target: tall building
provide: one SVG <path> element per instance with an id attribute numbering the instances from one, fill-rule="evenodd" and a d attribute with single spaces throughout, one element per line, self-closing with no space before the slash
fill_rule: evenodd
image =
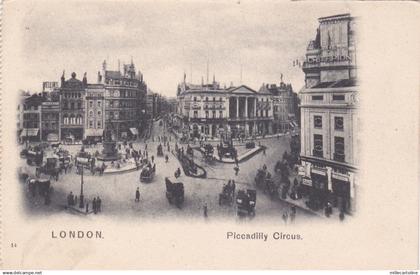
<path id="1" fill-rule="evenodd" d="M 98 72 L 98 83 L 104 84 L 105 92 L 105 119 L 106 127 L 112 129 L 114 137 L 118 139 L 123 138 L 132 138 L 138 136 L 139 132 L 146 128 L 146 105 L 147 85 L 143 80 L 143 76 L 141 72 L 136 73 L 134 63 L 123 65 L 123 72 L 107 70 L 107 65 L 105 60 L 102 67 L 102 72 Z"/>
<path id="2" fill-rule="evenodd" d="M 323 203 L 330 198 L 336 205 L 350 211 L 354 209 L 355 192 L 357 188 L 358 143 L 358 122 L 357 109 L 358 88 L 356 84 L 356 74 L 355 19 L 348 14 L 341 14 L 332 16 L 319 18 L 319 25 L 315 39 L 309 42 L 306 54 L 306 60 L 303 65 L 303 70 L 305 74 L 305 87 L 301 92 L 301 156 L 303 183 L 309 190 L 313 198 Z"/>
<path id="3" fill-rule="evenodd" d="M 279 85 L 275 84 L 263 84 L 259 91 L 268 92 L 272 94 L 273 106 L 273 133 L 284 133 L 291 130 L 296 128 L 298 125 L 297 121 L 299 113 L 298 102 L 297 94 L 293 92 L 292 84 L 285 84 L 282 79 Z"/>
<path id="4" fill-rule="evenodd" d="M 85 110 L 84 133 L 84 139 L 102 140 L 103 133 L 105 124 L 105 88 L 103 84 L 88 84 L 86 88 L 85 105 Z"/>
<path id="5" fill-rule="evenodd" d="M 177 112 L 179 121 L 174 123 L 176 128 L 181 128 L 184 135 L 195 138 L 203 136 L 214 137 L 219 137 L 226 134 L 231 137 L 235 138 L 241 135 L 251 136 L 255 135 L 268 134 L 272 132 L 273 111 L 271 94 L 266 91 L 256 91 L 244 85 L 237 87 L 221 88 L 219 84 L 213 78 L 213 83 L 197 85 L 186 83 L 184 77 L 184 82 L 178 85 L 177 97 L 178 101 Z"/>
<path id="6" fill-rule="evenodd" d="M 30 96 L 23 99 L 23 105 L 19 106 L 22 116 L 22 129 L 20 135 L 20 142 L 27 141 L 40 141 L 41 117 L 41 106 L 45 98 L 40 94 L 34 94 Z"/>
<path id="7" fill-rule="evenodd" d="M 45 101 L 41 105 L 41 126 L 40 139 L 43 141 L 59 141 L 61 129 L 60 128 L 60 102 L 52 100 L 51 97 L 47 97 Z"/>
<path id="8" fill-rule="evenodd" d="M 81 141 L 84 136 L 84 128 L 85 106 L 84 102 L 85 98 L 85 90 L 87 83 L 86 72 L 82 81 L 81 81 L 76 78 L 76 73 L 73 72 L 70 79 L 65 80 L 64 71 L 61 78 L 60 97 L 60 109 L 61 107 L 60 119 L 61 135 L 60 139 L 65 139 L 70 142 Z"/>

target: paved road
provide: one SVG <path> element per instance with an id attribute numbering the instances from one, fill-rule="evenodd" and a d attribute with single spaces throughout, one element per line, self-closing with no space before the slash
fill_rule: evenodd
<path id="1" fill-rule="evenodd" d="M 225 164 L 216 162 L 212 164 L 205 163 L 199 154 L 195 154 L 195 160 L 207 170 L 208 179 L 196 179 L 182 175 L 178 180 L 184 182 L 185 192 L 185 201 L 181 210 L 169 204 L 165 196 L 166 189 L 163 179 L 167 176 L 171 177 L 180 164 L 165 148 L 163 153 L 169 155 L 169 162 L 165 164 L 164 157 L 156 157 L 156 149 L 158 142 L 147 141 L 149 156 L 154 155 L 157 169 L 155 179 L 150 183 L 140 183 L 139 178 L 140 171 L 119 174 L 99 176 L 93 176 L 87 171 L 84 176 L 84 193 L 89 202 L 96 196 L 101 196 L 103 212 L 99 215 L 105 215 L 114 217 L 157 218 L 184 219 L 188 218 L 203 219 L 203 206 L 206 202 L 208 206 L 208 219 L 237 219 L 235 207 L 223 206 L 218 206 L 218 195 L 222 189 L 223 184 L 229 179 L 234 179 L 237 184 L 237 189 L 254 188 L 254 177 L 257 169 L 265 163 L 271 171 L 276 161 L 281 158 L 283 152 L 289 148 L 289 137 L 261 140 L 262 145 L 267 145 L 266 156 L 262 152 L 250 159 L 240 164 L 239 176 L 235 176 L 232 164 Z M 61 177 L 58 182 L 53 181 L 54 191 L 52 197 L 52 202 L 50 206 L 45 206 L 42 199 L 38 197 L 32 198 L 24 187 L 28 209 L 34 214 L 58 213 L 63 215 L 61 205 L 65 205 L 67 194 L 71 191 L 77 196 L 80 192 L 80 176 L 73 171 Z M 284 211 L 290 211 L 290 205 L 283 201 L 271 199 L 260 191 L 257 191 L 257 200 L 256 215 L 252 221 L 269 220 L 275 223 L 282 223 L 281 217 Z M 298 210 L 296 222 L 314 218 L 313 215 L 302 210 Z M 152 133 L 156 140 L 156 136 L 166 134 L 163 127 L 155 122 Z M 136 187 L 140 188 L 141 198 L 139 203 L 134 202 Z M 143 151 L 145 147 L 145 142 L 136 142 L 134 147 Z M 80 151 L 80 146 L 68 146 L 72 152 Z M 174 148 L 175 141 L 172 137 L 171 148 Z M 100 146 L 89 150 L 100 150 Z"/>

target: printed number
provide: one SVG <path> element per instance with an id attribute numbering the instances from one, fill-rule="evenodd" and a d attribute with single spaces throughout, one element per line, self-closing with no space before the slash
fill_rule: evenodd
<path id="1" fill-rule="evenodd" d="M 17 244 L 15 243 L 11 243 L 11 247 L 14 248 L 18 247 L 17 246 Z"/>

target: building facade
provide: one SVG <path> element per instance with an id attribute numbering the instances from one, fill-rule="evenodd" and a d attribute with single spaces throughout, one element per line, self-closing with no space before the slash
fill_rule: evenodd
<path id="1" fill-rule="evenodd" d="M 83 80 L 81 81 L 76 78 L 76 73 L 73 72 L 70 79 L 65 80 L 64 71 L 61 78 L 60 97 L 60 109 L 61 107 L 60 118 L 61 134 L 60 139 L 65 139 L 69 142 L 73 142 L 82 140 L 84 136 L 85 105 L 85 89 L 87 85 L 86 73 L 84 76 Z"/>
<path id="2" fill-rule="evenodd" d="M 203 136 L 214 138 L 219 138 L 224 135 L 235 138 L 242 135 L 249 136 L 268 134 L 272 132 L 273 112 L 272 96 L 269 92 L 263 91 L 258 92 L 244 85 L 237 87 L 221 88 L 219 84 L 214 79 L 212 84 L 207 84 L 197 85 L 186 83 L 184 79 L 184 82 L 178 85 L 177 100 L 178 98 L 177 113 L 177 117 L 179 121 L 174 123 L 176 128 L 180 128 L 182 133 L 192 138 L 199 138 Z"/>
<path id="3" fill-rule="evenodd" d="M 40 94 L 33 94 L 33 95 L 25 98 L 22 105 L 20 105 L 20 109 L 22 120 L 21 119 L 22 125 L 22 129 L 20 135 L 20 142 L 29 141 L 41 141 L 41 135 L 40 131 L 41 127 L 41 107 L 43 100 L 44 102 L 44 97 Z"/>
<path id="4" fill-rule="evenodd" d="M 294 93 L 291 84 L 285 84 L 282 80 L 279 85 L 275 84 L 263 84 L 259 91 L 269 92 L 272 96 L 273 104 L 273 125 L 272 129 L 273 133 L 284 133 L 292 130 L 298 127 L 298 123 L 297 120 L 299 116 L 298 98 L 296 93 Z"/>
<path id="5" fill-rule="evenodd" d="M 60 101 L 52 101 L 49 96 L 41 105 L 41 116 L 40 121 L 41 119 L 40 139 L 43 141 L 53 141 L 51 142 L 59 141 L 61 129 L 60 126 Z"/>
<path id="6" fill-rule="evenodd" d="M 105 124 L 105 88 L 103 84 L 88 84 L 86 88 L 85 105 L 85 110 L 84 133 L 84 139 L 102 140 L 103 133 Z"/>
<path id="7" fill-rule="evenodd" d="M 134 63 L 123 65 L 123 72 L 117 71 L 111 71 L 107 70 L 107 65 L 105 60 L 103 63 L 102 73 L 98 71 L 98 83 L 104 84 L 105 92 L 105 122 L 107 128 L 112 129 L 114 137 L 118 139 L 123 138 L 133 138 L 139 135 L 139 132 L 146 128 L 146 105 L 147 85 L 143 80 L 143 76 L 141 72 L 136 73 Z"/>
<path id="8" fill-rule="evenodd" d="M 354 200 L 357 187 L 358 146 L 359 142 L 357 133 L 358 125 L 357 105 L 358 99 L 358 89 L 356 85 L 356 72 L 355 25 L 355 19 L 348 14 L 343 14 L 327 17 L 319 18 L 319 26 L 315 40 L 309 42 L 306 54 L 306 60 L 303 65 L 303 70 L 305 74 L 305 87 L 301 92 L 301 157 L 303 184 L 309 188 L 312 194 L 323 202 L 332 199 L 337 206 L 346 211 L 354 211 Z"/>

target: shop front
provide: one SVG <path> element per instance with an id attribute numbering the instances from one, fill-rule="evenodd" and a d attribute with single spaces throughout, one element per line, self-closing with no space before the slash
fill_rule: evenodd
<path id="1" fill-rule="evenodd" d="M 351 202 L 350 191 L 350 183 L 348 177 L 343 177 L 345 176 L 335 174 L 333 173 L 331 178 L 332 182 L 332 190 L 333 194 L 336 199 L 334 202 L 334 206 L 341 210 L 346 211 L 344 212 L 349 212 L 349 211 L 351 207 L 350 202 Z"/>
<path id="2" fill-rule="evenodd" d="M 313 167 L 311 171 L 312 188 L 310 192 L 309 199 L 309 203 L 308 207 L 312 209 L 316 210 L 320 209 L 324 207 L 329 197 L 328 182 L 328 178 L 326 169 L 317 168 Z"/>

